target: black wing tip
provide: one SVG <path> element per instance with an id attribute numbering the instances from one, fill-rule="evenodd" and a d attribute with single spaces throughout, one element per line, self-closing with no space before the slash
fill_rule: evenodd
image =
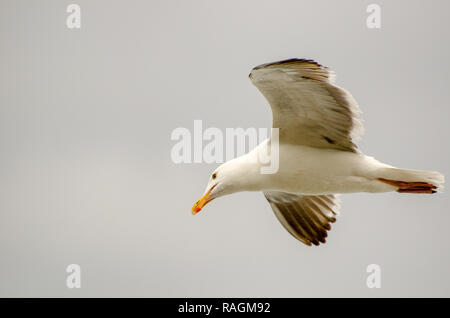
<path id="1" fill-rule="evenodd" d="M 321 238 L 311 239 L 311 240 L 309 239 L 305 241 L 299 240 L 302 243 L 307 246 L 311 246 L 309 247 L 316 246 L 324 246 L 322 245 L 326 244 L 326 239 L 322 237 Z"/>
<path id="2" fill-rule="evenodd" d="M 299 238 L 294 235 L 293 236 L 299 241 L 304 244 L 308 246 L 320 246 L 326 244 L 326 238 L 328 237 L 328 233 L 327 231 L 332 228 L 330 226 L 328 230 L 326 226 L 325 229 L 319 230 L 317 234 L 312 236 L 305 237 Z"/>
<path id="3" fill-rule="evenodd" d="M 326 69 L 327 67 L 324 66 L 312 59 L 298 58 L 292 58 L 288 59 L 272 62 L 259 65 L 253 68 L 252 71 L 267 67 L 278 65 L 286 64 L 291 63 L 310 63 L 316 65 L 317 67 Z"/>

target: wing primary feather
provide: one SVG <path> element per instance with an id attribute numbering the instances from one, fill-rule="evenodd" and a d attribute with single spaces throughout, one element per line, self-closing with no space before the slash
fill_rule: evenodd
<path id="1" fill-rule="evenodd" d="M 362 121 L 360 117 L 361 112 L 355 100 L 348 91 L 333 84 L 335 74 L 327 68 L 312 60 L 304 59 L 289 59 L 286 60 L 263 64 L 254 68 L 250 73 L 250 77 L 253 83 L 267 99 L 272 109 L 273 119 L 273 128 L 280 128 L 280 142 L 305 145 L 320 148 L 330 148 L 354 152 L 358 152 L 355 142 L 363 132 Z"/>
<path id="2" fill-rule="evenodd" d="M 277 218 L 290 234 L 300 241 L 307 245 L 325 243 L 328 235 L 327 231 L 331 229 L 330 222 L 335 222 L 337 218 L 333 217 L 338 213 L 333 210 L 339 208 L 338 202 L 338 198 L 334 195 L 306 196 L 276 191 L 268 191 L 264 193 Z"/>

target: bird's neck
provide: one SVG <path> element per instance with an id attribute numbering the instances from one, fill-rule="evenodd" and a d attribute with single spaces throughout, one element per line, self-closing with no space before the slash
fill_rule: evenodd
<path id="1" fill-rule="evenodd" d="M 261 187 L 264 183 L 263 180 L 267 178 L 267 175 L 261 173 L 261 166 L 258 161 L 253 152 L 249 152 L 249 153 L 234 159 L 236 167 L 234 179 L 236 180 L 236 186 L 245 191 L 260 191 L 265 190 Z"/>

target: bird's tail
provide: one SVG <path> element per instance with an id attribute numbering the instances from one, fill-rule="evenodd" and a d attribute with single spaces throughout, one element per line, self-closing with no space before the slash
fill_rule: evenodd
<path id="1" fill-rule="evenodd" d="M 379 181 L 393 186 L 397 188 L 396 191 L 400 193 L 425 193 L 430 194 L 443 191 L 444 177 L 441 173 L 434 171 L 411 170 L 392 168 L 383 168 L 380 172 Z"/>

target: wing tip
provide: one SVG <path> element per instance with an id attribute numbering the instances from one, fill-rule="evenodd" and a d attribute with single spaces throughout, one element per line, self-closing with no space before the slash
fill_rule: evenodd
<path id="1" fill-rule="evenodd" d="M 299 63 L 312 64 L 319 68 L 328 69 L 328 68 L 320 64 L 314 60 L 313 59 L 301 58 L 288 58 L 290 59 L 281 60 L 273 62 L 267 63 L 262 64 L 255 67 L 251 70 L 256 70 L 267 67 L 286 64 L 295 64 Z"/>
<path id="2" fill-rule="evenodd" d="M 288 59 L 272 62 L 259 65 L 253 68 L 249 74 L 249 78 L 253 81 L 257 79 L 253 76 L 260 72 L 282 69 L 291 75 L 296 74 L 302 78 L 308 80 L 313 80 L 331 83 L 334 83 L 336 76 L 334 72 L 327 67 L 320 64 L 313 59 L 301 58 L 292 58 Z"/>

